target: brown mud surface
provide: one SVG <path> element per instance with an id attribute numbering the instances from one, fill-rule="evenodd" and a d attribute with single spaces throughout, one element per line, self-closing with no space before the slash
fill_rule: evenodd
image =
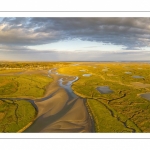
<path id="1" fill-rule="evenodd" d="M 35 132 L 37 133 L 42 132 L 54 132 L 61 133 L 66 132 L 70 133 L 77 132 L 94 132 L 94 131 L 91 119 L 85 104 L 86 100 L 74 94 L 72 90 L 71 89 L 72 80 L 76 78 L 74 77 L 70 77 L 63 75 L 61 75 L 57 74 L 56 70 L 54 68 L 51 72 L 50 70 L 50 75 L 54 80 L 47 88 L 44 97 L 40 99 L 34 100 L 34 103 L 38 111 L 37 117 L 31 126 L 28 127 L 24 132 L 32 133 Z"/>

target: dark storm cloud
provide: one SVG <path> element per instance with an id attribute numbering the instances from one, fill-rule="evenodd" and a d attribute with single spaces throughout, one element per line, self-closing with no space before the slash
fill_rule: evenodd
<path id="1" fill-rule="evenodd" d="M 26 46 L 46 44 L 56 42 L 61 40 L 74 39 L 79 39 L 85 41 L 91 41 L 102 42 L 107 44 L 122 45 L 126 49 L 140 49 L 143 47 L 150 46 L 150 18 L 3 18 L 0 24 L 0 44 L 7 45 L 22 46 Z"/>
<path id="2" fill-rule="evenodd" d="M 59 51 L 55 49 L 52 49 L 39 51 L 35 49 L 31 49 L 25 46 L 12 46 L 0 45 L 0 52 L 13 53 L 11 52 L 16 53 L 26 53 L 30 54 L 31 53 L 36 53 L 34 54 L 39 53 L 53 53 L 53 52 L 57 53 Z"/>

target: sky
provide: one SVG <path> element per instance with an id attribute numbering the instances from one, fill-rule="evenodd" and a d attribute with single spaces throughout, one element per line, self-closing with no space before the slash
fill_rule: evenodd
<path id="1" fill-rule="evenodd" d="M 31 18 L 27 17 L 13 17 L 9 18 L 1 17 L 0 20 L 0 60 L 19 61 L 145 61 L 150 60 L 150 18 L 142 17 L 143 18 L 134 17 L 136 18 L 130 17 L 78 17 L 37 17 Z"/>

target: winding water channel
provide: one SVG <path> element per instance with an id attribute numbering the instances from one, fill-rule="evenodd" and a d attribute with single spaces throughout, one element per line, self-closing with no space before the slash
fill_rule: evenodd
<path id="1" fill-rule="evenodd" d="M 74 81 L 78 80 L 78 77 L 75 77 L 63 75 L 57 73 L 56 69 L 52 69 L 51 71 L 50 69 L 48 76 L 53 78 L 54 79 L 52 83 L 48 86 L 45 94 L 43 98 L 32 101 L 33 106 L 37 109 L 38 113 L 36 118 L 32 125 L 27 128 L 24 132 L 32 132 L 30 133 L 37 132 L 35 133 L 44 132 L 55 132 L 59 133 L 63 132 L 67 132 L 71 133 L 76 132 L 94 132 L 94 127 L 93 127 L 91 119 L 87 109 L 85 105 L 86 99 L 84 99 L 78 96 L 72 91 L 71 86 Z"/>

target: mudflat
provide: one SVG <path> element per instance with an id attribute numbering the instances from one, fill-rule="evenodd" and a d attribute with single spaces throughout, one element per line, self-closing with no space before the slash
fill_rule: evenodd
<path id="1" fill-rule="evenodd" d="M 37 132 L 35 133 L 42 132 L 56 132 L 58 133 L 67 132 L 71 133 L 76 132 L 93 132 L 93 128 L 90 116 L 85 105 L 86 100 L 74 94 L 73 95 L 69 93 L 70 92 L 66 89 L 60 86 L 59 81 L 61 79 L 65 79 L 65 84 L 67 84 L 73 78 L 67 78 L 67 76 L 58 75 L 55 71 L 51 71 L 51 76 L 53 77 L 54 81 L 47 87 L 46 92 L 43 98 L 35 100 L 34 101 L 35 104 L 37 108 L 38 112 L 37 116 L 35 120 L 31 126 L 27 128 L 24 132 L 31 132 L 29 133 Z"/>

